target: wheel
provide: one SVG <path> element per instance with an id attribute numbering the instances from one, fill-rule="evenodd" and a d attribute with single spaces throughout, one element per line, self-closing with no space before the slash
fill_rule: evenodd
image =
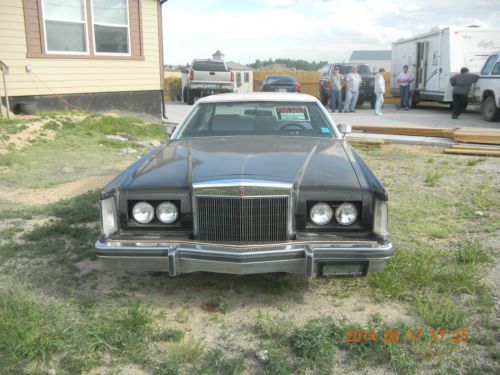
<path id="1" fill-rule="evenodd" d="M 370 105 L 371 109 L 374 109 L 375 108 L 376 100 L 376 96 L 372 96 L 370 100 Z"/>
<path id="2" fill-rule="evenodd" d="M 410 98 L 410 108 L 414 109 L 417 108 L 418 102 L 417 95 L 414 93 L 413 93 Z"/>
<path id="3" fill-rule="evenodd" d="M 185 103 L 187 103 L 187 90 L 185 86 L 183 89 L 183 93 L 182 95 L 184 104 Z"/>
<path id="4" fill-rule="evenodd" d="M 364 95 L 361 95 L 361 93 L 358 97 L 357 104 L 356 102 L 356 107 L 360 107 L 363 106 L 365 99 Z"/>
<path id="5" fill-rule="evenodd" d="M 322 90 L 320 90 L 320 99 L 321 103 L 325 106 L 328 104 L 329 96 L 329 95 Z"/>
<path id="6" fill-rule="evenodd" d="M 193 90 L 187 89 L 187 103 L 190 105 L 194 104 L 194 94 Z"/>
<path id="7" fill-rule="evenodd" d="M 485 120 L 491 122 L 498 121 L 500 118 L 500 109 L 496 107 L 495 99 L 494 96 L 488 96 L 484 101 L 482 105 L 482 113 Z"/>

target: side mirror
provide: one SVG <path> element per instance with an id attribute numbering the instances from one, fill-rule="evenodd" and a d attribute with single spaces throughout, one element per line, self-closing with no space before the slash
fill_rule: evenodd
<path id="1" fill-rule="evenodd" d="M 345 135 L 351 133 L 352 131 L 352 126 L 349 124 L 341 123 L 343 124 L 339 124 L 338 127 L 339 132 L 343 134 L 345 138 Z"/>
<path id="2" fill-rule="evenodd" d="M 167 135 L 171 136 L 174 132 L 176 128 L 176 125 L 171 124 L 167 124 L 166 126 L 165 124 L 165 131 Z"/>

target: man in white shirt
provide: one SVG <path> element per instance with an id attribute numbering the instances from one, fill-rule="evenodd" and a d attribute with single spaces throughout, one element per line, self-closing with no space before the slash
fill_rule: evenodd
<path id="1" fill-rule="evenodd" d="M 360 85 L 361 87 L 362 80 L 361 76 L 357 72 L 357 67 L 353 65 L 351 73 L 350 72 L 346 77 L 347 88 L 346 89 L 346 97 L 344 107 L 344 112 L 355 112 L 355 108 L 358 98 Z"/>
<path id="2" fill-rule="evenodd" d="M 375 77 L 374 86 L 374 91 L 376 95 L 375 110 L 375 115 L 379 116 L 382 115 L 381 110 L 382 105 L 384 101 L 385 88 L 386 84 L 384 76 L 385 70 L 384 68 L 380 68 L 378 73 Z"/>
<path id="3" fill-rule="evenodd" d="M 397 81 L 400 86 L 400 108 L 405 110 L 409 110 L 410 92 L 410 85 L 414 79 L 412 73 L 408 71 L 408 65 L 403 65 L 403 71 L 399 73 L 397 77 Z"/>

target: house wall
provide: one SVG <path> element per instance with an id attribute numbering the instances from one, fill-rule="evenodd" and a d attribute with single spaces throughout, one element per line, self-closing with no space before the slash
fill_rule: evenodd
<path id="1" fill-rule="evenodd" d="M 159 0 L 139 0 L 141 20 L 143 56 L 130 58 L 86 57 L 51 58 L 45 57 L 32 58 L 28 57 L 23 0 L 0 0 L 0 60 L 9 66 L 10 73 L 7 77 L 8 92 L 14 103 L 17 97 L 55 96 L 68 94 L 113 93 L 116 98 L 116 92 L 135 92 L 156 91 L 161 101 L 162 77 L 160 50 L 159 15 Z M 26 64 L 32 65 L 32 73 L 26 72 Z M 37 20 L 28 15 L 28 22 L 36 22 Z"/>

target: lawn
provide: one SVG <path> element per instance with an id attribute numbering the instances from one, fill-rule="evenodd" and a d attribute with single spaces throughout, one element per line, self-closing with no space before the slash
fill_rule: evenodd
<path id="1" fill-rule="evenodd" d="M 40 206 L 0 199 L 0 366 L 5 374 L 43 374 L 53 369 L 58 374 L 95 373 L 114 374 L 122 370 L 140 374 L 349 374 L 370 373 L 435 374 L 498 373 L 500 345 L 498 315 L 498 258 L 500 219 L 499 163 L 497 159 L 442 155 L 441 149 L 399 145 L 367 146 L 358 150 L 389 190 L 391 234 L 396 252 L 384 272 L 357 279 L 305 279 L 300 276 L 275 274 L 248 276 L 194 274 L 171 278 L 166 274 L 132 273 L 103 269 L 94 257 L 93 244 L 98 235 L 98 190 Z M 47 117 L 47 123 L 55 122 L 53 139 L 38 139 L 17 151 L 12 147 L 0 159 L 7 168 L 1 172 L 1 189 L 45 188 L 95 173 L 109 173 L 108 166 L 133 161 L 137 155 L 118 155 L 117 150 L 133 145 L 132 141 L 112 141 L 105 135 L 126 134 L 142 139 L 162 139 L 161 126 L 128 119 L 97 116 L 73 121 L 71 115 L 55 114 Z M 74 163 L 80 172 L 59 177 L 56 171 Z M 9 122 L 4 134 L 16 134 Z"/>

